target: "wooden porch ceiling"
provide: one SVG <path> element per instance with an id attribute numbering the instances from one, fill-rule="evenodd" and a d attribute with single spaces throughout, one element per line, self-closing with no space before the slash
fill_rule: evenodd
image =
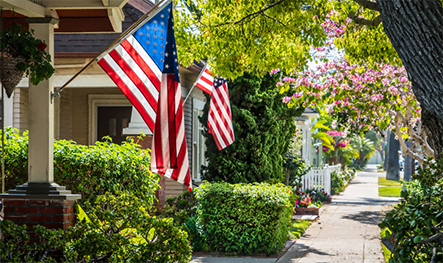
<path id="1" fill-rule="evenodd" d="M 59 23 L 55 27 L 55 33 L 86 33 L 109 32 L 121 32 L 121 24 L 124 19 L 124 15 L 122 11 L 122 6 L 129 0 L 0 0 L 0 5 L 4 11 L 4 27 L 10 26 L 14 23 L 19 23 L 27 27 L 28 25 L 24 18 L 37 17 L 53 17 L 59 19 Z"/>

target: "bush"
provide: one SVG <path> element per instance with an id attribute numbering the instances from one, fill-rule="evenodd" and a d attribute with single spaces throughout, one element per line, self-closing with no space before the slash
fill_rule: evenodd
<path id="1" fill-rule="evenodd" d="M 292 213 L 292 206 L 290 202 L 291 189 L 283 184 L 276 184 L 272 185 L 265 183 L 244 184 L 212 183 L 205 182 L 195 189 L 195 194 L 198 201 L 197 212 L 197 220 L 196 224 L 208 247 L 211 251 L 228 252 L 235 252 L 241 254 L 263 253 L 272 254 L 280 252 L 287 240 L 290 220 Z"/>
<path id="2" fill-rule="evenodd" d="M 354 171 L 347 168 L 344 168 L 344 170 L 337 170 L 331 173 L 331 190 L 332 194 L 336 194 L 344 191 L 349 182 L 354 176 Z"/>
<path id="3" fill-rule="evenodd" d="M 188 262 L 191 256 L 191 248 L 187 239 L 187 233 L 174 226 L 171 219 L 163 219 L 150 215 L 146 202 L 131 194 L 119 193 L 118 197 L 108 193 L 97 198 L 93 203 L 85 202 L 84 206 L 87 213 L 86 217 L 65 232 L 61 230 L 48 230 L 40 226 L 35 226 L 34 230 L 38 240 L 38 244 L 28 242 L 29 236 L 25 226 L 17 226 L 10 221 L 0 221 L 0 229 L 2 233 L 4 242 L 0 243 L 0 262 L 55 262 L 52 252 L 58 252 L 58 261 L 67 262 Z"/>
<path id="4" fill-rule="evenodd" d="M 72 141 L 61 140 L 54 142 L 54 181 L 65 186 L 74 193 L 82 194 L 82 201 L 92 201 L 97 196 L 108 192 L 115 193 L 119 191 L 130 191 L 149 202 L 153 203 L 154 193 L 158 186 L 159 175 L 155 174 L 148 170 L 150 163 L 149 155 L 139 148 L 137 144 L 132 141 L 124 142 L 121 146 L 110 142 L 99 142 L 91 146 L 79 145 Z M 28 132 L 24 132 L 21 136 L 16 129 L 10 129 L 6 129 L 5 157 L 5 164 L 6 176 L 5 189 L 13 189 L 16 185 L 25 183 L 28 178 Z"/>
<path id="5" fill-rule="evenodd" d="M 190 192 L 186 191 L 179 196 L 167 199 L 165 205 L 165 206 L 162 210 L 162 215 L 165 217 L 172 217 L 174 220 L 174 224 L 187 232 L 193 248 L 193 251 L 210 251 L 202 235 L 200 235 L 199 230 L 197 225 L 197 216 L 196 211 L 198 203 L 195 197 L 195 190 Z"/>
<path id="6" fill-rule="evenodd" d="M 279 79 L 278 73 L 272 76 L 268 74 L 262 77 L 246 74 L 228 83 L 233 122 L 233 126 L 235 133 L 235 142 L 221 151 L 218 150 L 212 135 L 205 130 L 204 135 L 206 139 L 205 143 L 207 150 L 204 155 L 208 160 L 207 166 L 203 168 L 203 179 L 210 181 L 224 181 L 230 183 L 241 183 L 264 182 L 270 179 L 275 179 L 279 182 L 283 181 L 285 177 L 283 170 L 283 156 L 288 150 L 291 138 L 295 131 L 294 117 L 302 115 L 304 108 L 295 107 L 288 109 L 287 105 L 281 102 L 283 98 L 289 94 L 281 94 L 275 86 Z M 207 103 L 200 121 L 207 128 L 209 103 Z"/>
<path id="7" fill-rule="evenodd" d="M 416 180 L 404 184 L 405 188 L 401 191 L 402 203 L 395 205 L 391 211 L 387 213 L 386 217 L 379 226 L 383 229 L 387 227 L 392 234 L 386 238 L 395 241 L 391 243 L 392 257 L 389 262 L 443 262 L 443 246 L 442 241 L 443 233 L 443 179 L 441 178 L 443 173 L 443 160 L 435 162 L 428 160 L 425 164 L 430 168 L 422 169 L 420 168 L 418 174 L 414 176 Z"/>
<path id="8" fill-rule="evenodd" d="M 62 230 L 49 230 L 44 227 L 38 225 L 33 227 L 33 230 L 38 240 L 34 240 L 39 243 L 30 243 L 30 238 L 27 227 L 27 225 L 19 226 L 8 220 L 0 221 L 0 231 L 1 235 L 0 250 L 0 262 L 18 262 L 16 263 L 25 262 L 31 263 L 36 262 L 55 262 L 54 257 L 62 251 L 64 243 Z"/>

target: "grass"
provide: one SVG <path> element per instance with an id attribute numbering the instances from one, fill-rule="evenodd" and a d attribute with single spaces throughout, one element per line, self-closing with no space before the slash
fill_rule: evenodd
<path id="1" fill-rule="evenodd" d="M 391 256 L 391 252 L 387 249 L 385 245 L 382 242 L 382 246 L 384 257 L 384 262 L 388 263 Z M 382 239 L 386 237 L 390 234 L 390 231 L 386 228 L 384 229 L 382 229 L 380 234 L 381 238 Z"/>
<path id="2" fill-rule="evenodd" d="M 309 226 L 311 223 L 310 221 L 304 220 L 297 220 L 291 219 L 291 226 L 289 230 L 290 235 L 290 239 L 298 239 L 305 231 Z"/>
<path id="3" fill-rule="evenodd" d="M 402 184 L 400 180 L 388 180 L 384 177 L 379 177 L 378 179 L 378 183 L 379 185 L 388 186 L 401 186 Z"/>
<path id="4" fill-rule="evenodd" d="M 384 177 L 378 177 L 378 185 L 383 187 L 379 187 L 379 196 L 382 197 L 400 197 L 401 188 L 402 184 L 401 180 L 388 180 Z"/>
<path id="5" fill-rule="evenodd" d="M 382 168 L 379 168 L 377 171 L 379 173 L 384 172 L 386 171 Z"/>
<path id="6" fill-rule="evenodd" d="M 382 197 L 400 197 L 401 187 L 393 187 L 387 186 L 385 187 L 379 187 L 379 196 Z"/>

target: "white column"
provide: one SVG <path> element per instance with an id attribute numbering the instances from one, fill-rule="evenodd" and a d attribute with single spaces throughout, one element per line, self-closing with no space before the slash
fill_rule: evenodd
<path id="1" fill-rule="evenodd" d="M 126 135 L 140 135 L 138 134 L 143 133 L 146 135 L 151 135 L 153 134 L 137 110 L 132 106 L 131 118 L 127 128 L 123 128 L 123 134 Z"/>
<path id="2" fill-rule="evenodd" d="M 51 100 L 51 93 L 53 89 L 52 77 L 47 80 L 44 80 L 36 86 L 29 82 L 29 139 L 28 162 L 28 179 L 30 183 L 53 183 L 53 153 L 54 131 L 54 105 Z M 47 45 L 46 52 L 50 53 L 53 64 L 54 56 L 54 25 L 50 23 L 29 23 L 29 30 L 34 29 L 34 38 L 43 40 Z"/>
<path id="3" fill-rule="evenodd" d="M 4 95 L 4 123 L 5 127 L 9 126 L 12 127 L 13 125 L 13 103 L 14 91 L 9 99 L 6 94 L 5 92 Z M 1 94 L 1 91 L 0 93 Z M 1 95 L 0 96 L 1 98 Z"/>

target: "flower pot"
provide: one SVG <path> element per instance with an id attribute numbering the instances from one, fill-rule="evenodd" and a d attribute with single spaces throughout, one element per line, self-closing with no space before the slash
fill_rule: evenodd
<path id="1" fill-rule="evenodd" d="M 319 208 L 310 208 L 296 207 L 298 208 L 294 208 L 294 214 L 299 215 L 319 215 Z"/>
<path id="2" fill-rule="evenodd" d="M 17 85 L 21 80 L 24 73 L 25 72 L 17 68 L 17 64 L 26 61 L 21 57 L 10 57 L 6 55 L 2 55 L 0 62 L 0 80 L 2 85 L 5 89 L 5 91 L 9 99 Z"/>

